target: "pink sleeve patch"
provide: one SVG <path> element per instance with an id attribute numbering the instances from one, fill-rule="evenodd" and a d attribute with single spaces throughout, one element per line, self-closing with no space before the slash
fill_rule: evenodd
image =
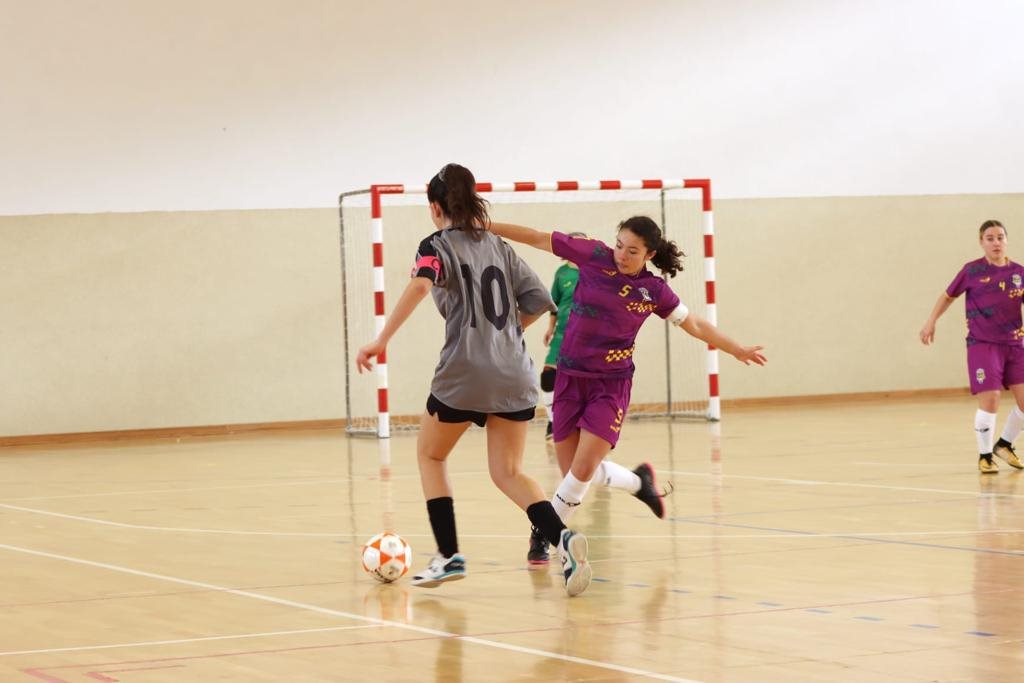
<path id="1" fill-rule="evenodd" d="M 441 275 L 441 261 L 435 256 L 428 255 L 422 256 L 415 263 L 414 274 L 425 268 L 434 271 L 435 280 L 439 279 Z"/>

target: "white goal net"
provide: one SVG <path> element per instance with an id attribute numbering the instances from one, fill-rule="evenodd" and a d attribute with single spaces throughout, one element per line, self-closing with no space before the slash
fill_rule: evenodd
<path id="1" fill-rule="evenodd" d="M 418 242 L 435 230 L 429 218 L 424 186 L 385 185 L 341 194 L 339 201 L 344 333 L 346 424 L 348 433 L 388 436 L 391 429 L 417 426 L 424 408 L 444 335 L 443 322 L 430 301 L 422 304 L 388 345 L 385 363 L 378 363 L 375 373 L 357 373 L 354 361 L 359 347 L 373 339 L 409 279 Z M 709 181 L 666 180 L 662 181 L 600 181 L 593 183 L 542 183 L 478 184 L 481 194 L 489 201 L 492 220 L 564 232 L 579 231 L 613 245 L 618 223 L 634 215 L 650 215 L 685 253 L 684 270 L 668 281 L 691 311 L 716 323 L 712 225 Z M 629 416 L 682 416 L 717 420 L 720 416 L 717 391 L 717 352 L 653 316 L 643 327 L 637 339 L 636 365 Z M 561 261 L 551 254 L 515 244 L 516 250 L 549 285 Z M 527 346 L 539 375 L 548 349 L 543 345 L 544 319 L 526 330 Z M 543 407 L 538 407 L 538 419 L 545 419 Z"/>

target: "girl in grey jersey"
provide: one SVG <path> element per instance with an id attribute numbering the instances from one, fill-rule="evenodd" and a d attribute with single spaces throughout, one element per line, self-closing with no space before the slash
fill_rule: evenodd
<path id="1" fill-rule="evenodd" d="M 488 464 L 492 482 L 527 514 L 534 526 L 559 550 L 568 594 L 577 595 L 587 588 L 591 579 L 585 536 L 567 529 L 537 483 L 521 471 L 528 421 L 533 419 L 537 396 L 532 362 L 526 351 L 522 329 L 555 307 L 543 283 L 506 243 L 488 231 L 487 202 L 476 193 L 476 182 L 469 169 L 449 163 L 430 181 L 427 194 L 432 222 L 439 230 L 420 242 L 412 277 L 377 338 L 360 349 L 355 360 L 360 371 L 372 369 L 372 358 L 382 354 L 388 341 L 430 291 L 445 322 L 445 339 L 418 434 L 417 459 L 429 516 L 438 551 L 425 570 L 412 577 L 412 585 L 431 587 L 465 577 L 465 558 L 459 553 L 451 483 L 447 475 L 446 459 L 472 422 L 487 428 Z"/>

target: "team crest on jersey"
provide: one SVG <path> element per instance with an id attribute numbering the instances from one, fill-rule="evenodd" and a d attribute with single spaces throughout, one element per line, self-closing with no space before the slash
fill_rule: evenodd
<path id="1" fill-rule="evenodd" d="M 1020 288 L 1023 281 L 1019 273 L 1013 274 L 1011 279 L 1013 283 L 1014 287 Z"/>
<path id="2" fill-rule="evenodd" d="M 638 290 L 642 296 L 644 301 L 648 302 L 652 301 L 649 291 L 644 287 L 639 287 Z"/>
<path id="3" fill-rule="evenodd" d="M 977 382 L 980 384 L 984 382 L 986 377 L 985 372 L 983 368 L 978 368 L 975 373 Z"/>

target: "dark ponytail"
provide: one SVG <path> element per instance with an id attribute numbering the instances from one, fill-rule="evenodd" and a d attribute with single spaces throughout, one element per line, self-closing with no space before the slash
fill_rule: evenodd
<path id="1" fill-rule="evenodd" d="M 664 239 L 661 229 L 652 219 L 646 216 L 635 216 L 619 223 L 618 230 L 628 229 L 642 239 L 648 251 L 656 251 L 650 262 L 668 277 L 673 277 L 679 272 L 683 270 L 682 259 L 685 255 L 674 242 Z"/>
<path id="2" fill-rule="evenodd" d="M 488 202 L 477 194 L 475 178 L 469 169 L 454 163 L 448 163 L 430 180 L 427 193 L 428 201 L 437 203 L 454 228 L 470 231 L 473 236 L 479 238 L 489 225 Z"/>

